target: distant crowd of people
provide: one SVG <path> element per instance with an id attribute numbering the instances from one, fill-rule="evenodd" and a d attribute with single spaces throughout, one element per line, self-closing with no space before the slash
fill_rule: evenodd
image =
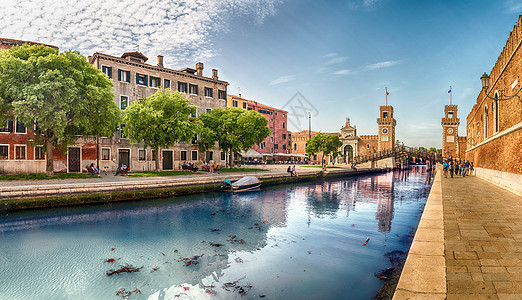
<path id="1" fill-rule="evenodd" d="M 443 173 L 445 178 L 448 178 L 448 174 L 452 179 L 454 175 L 456 176 L 460 176 L 464 177 L 468 175 L 472 175 L 474 170 L 473 166 L 473 162 L 468 161 L 464 160 L 459 160 L 449 159 L 444 161 L 443 168 Z"/>

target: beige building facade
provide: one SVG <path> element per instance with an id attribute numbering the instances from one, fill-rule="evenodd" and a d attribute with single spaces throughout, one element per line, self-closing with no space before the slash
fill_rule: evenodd
<path id="1" fill-rule="evenodd" d="M 197 63 L 195 69 L 187 68 L 176 70 L 164 67 L 164 56 L 158 56 L 156 65 L 148 64 L 148 58 L 140 52 L 126 52 L 120 57 L 105 54 L 96 52 L 88 58 L 90 63 L 109 77 L 112 81 L 114 89 L 114 101 L 122 111 L 135 101 L 152 95 L 160 88 L 170 89 L 179 92 L 197 107 L 197 114 L 190 117 L 196 117 L 215 108 L 225 108 L 228 82 L 219 80 L 217 70 L 213 68 L 211 78 L 203 75 L 204 67 L 203 63 Z M 124 163 L 134 171 L 145 171 L 154 170 L 155 166 L 152 150 L 144 147 L 142 143 L 131 143 L 129 139 L 125 138 L 125 124 L 121 124 L 117 129 L 113 137 L 104 137 L 100 138 L 99 152 L 100 170 L 115 170 Z M 160 149 L 159 157 L 162 170 L 179 170 L 184 162 L 193 162 L 197 165 L 212 160 L 221 165 L 225 163 L 225 153 L 219 150 L 216 145 L 212 150 L 200 153 L 197 146 L 197 137 L 190 143 L 181 143 L 167 149 Z"/>

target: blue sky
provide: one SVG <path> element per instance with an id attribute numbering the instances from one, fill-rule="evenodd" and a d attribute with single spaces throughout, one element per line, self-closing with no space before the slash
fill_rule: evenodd
<path id="1" fill-rule="evenodd" d="M 0 2 L 0 19 L 7 25 L 0 27 L 0 37 L 37 41 L 53 44 L 63 49 L 76 49 L 87 55 L 97 51 L 117 55 L 140 44 L 140 50 L 155 63 L 154 56 L 164 54 L 166 66 L 174 68 L 192 67 L 198 61 L 204 62 L 206 75 L 210 76 L 210 69 L 217 68 L 221 79 L 230 82 L 229 93 L 238 94 L 240 90 L 243 97 L 277 107 L 295 108 L 295 101 L 289 102 L 297 92 L 309 102 L 303 101 L 312 113 L 312 130 L 328 132 L 338 131 L 348 116 L 361 134 L 377 134 L 378 105 L 385 105 L 385 86 L 389 92 L 388 103 L 394 106 L 397 123 L 396 138 L 411 146 L 441 147 L 441 119 L 444 105 L 449 102 L 448 87 L 453 86 L 453 102 L 459 106 L 460 132 L 465 133 L 465 119 L 473 104 L 480 89 L 480 75 L 485 71 L 489 73 L 522 9 L 522 2 L 512 0 L 434 1 L 350 0 L 343 1 L 291 0 L 194 0 L 179 1 L 157 0 L 94 1 L 64 0 L 19 1 L 5 0 Z M 290 120 L 288 129 L 297 131 L 307 129 L 305 116 Z"/>

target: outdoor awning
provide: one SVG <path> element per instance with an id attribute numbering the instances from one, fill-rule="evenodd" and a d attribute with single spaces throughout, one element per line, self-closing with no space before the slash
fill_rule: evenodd
<path id="1" fill-rule="evenodd" d="M 265 154 L 265 156 L 271 156 L 288 157 L 292 157 L 307 158 L 308 156 L 301 154 L 282 153 L 281 153 L 274 153 L 270 154 Z"/>
<path id="2" fill-rule="evenodd" d="M 259 153 L 253 149 L 249 149 L 247 152 L 241 151 L 240 154 L 242 157 L 251 158 L 260 158 L 264 155 Z"/>

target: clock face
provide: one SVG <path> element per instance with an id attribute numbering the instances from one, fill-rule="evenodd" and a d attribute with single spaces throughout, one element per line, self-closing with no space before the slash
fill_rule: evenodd
<path id="1" fill-rule="evenodd" d="M 454 129 L 450 128 L 447 130 L 448 134 L 452 134 L 453 132 L 453 130 Z"/>
<path id="2" fill-rule="evenodd" d="M 383 134 L 387 134 L 388 133 L 388 129 L 387 128 L 383 128 L 382 131 Z"/>

